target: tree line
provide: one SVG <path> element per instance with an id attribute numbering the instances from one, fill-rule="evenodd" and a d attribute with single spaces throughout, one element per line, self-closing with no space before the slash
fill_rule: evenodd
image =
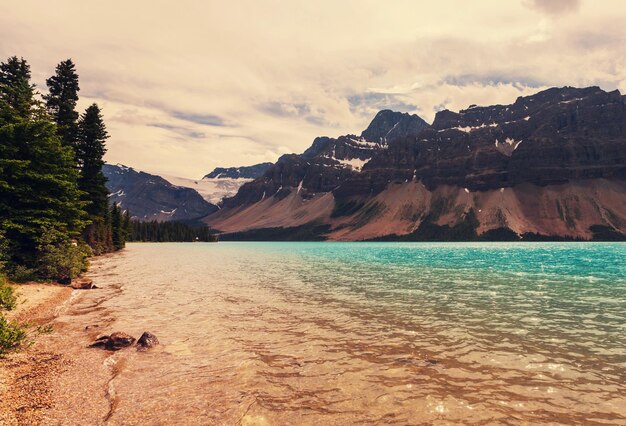
<path id="1" fill-rule="evenodd" d="M 131 233 L 130 213 L 115 205 L 109 206 L 106 179 L 102 171 L 108 135 L 100 107 L 94 103 L 81 113 L 77 111 L 79 80 L 75 65 L 70 58 L 56 65 L 55 74 L 46 80 L 47 93 L 41 95 L 31 80 L 30 66 L 25 59 L 14 56 L 0 63 L 0 260 L 11 277 L 17 280 L 36 279 L 54 279 L 64 282 L 70 280 L 86 269 L 88 257 L 122 249 Z"/>
<path id="2" fill-rule="evenodd" d="M 154 242 L 192 242 L 196 241 L 207 242 L 216 242 L 217 238 L 206 225 L 198 226 L 194 226 L 180 222 L 162 222 L 154 221 L 144 222 L 132 219 L 131 224 L 132 230 L 129 241 Z"/>

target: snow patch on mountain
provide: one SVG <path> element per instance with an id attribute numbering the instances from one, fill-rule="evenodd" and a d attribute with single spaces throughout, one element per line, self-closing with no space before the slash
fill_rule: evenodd
<path id="1" fill-rule="evenodd" d="M 449 130 L 456 130 L 461 131 L 466 133 L 470 133 L 470 132 L 488 127 L 497 127 L 498 125 L 497 123 L 493 123 L 487 124 L 484 123 L 478 126 L 466 126 L 462 127 L 460 126 L 439 130 L 439 132 L 441 132 Z"/>
<path id="2" fill-rule="evenodd" d="M 252 180 L 247 178 L 205 178 L 197 180 L 179 177 L 163 175 L 163 178 L 175 186 L 189 188 L 193 189 L 197 192 L 207 201 L 213 204 L 217 204 L 225 198 L 234 196 L 243 184 Z"/>
<path id="3" fill-rule="evenodd" d="M 123 190 L 119 190 L 113 193 L 108 194 L 108 197 L 117 196 L 117 197 L 121 197 L 126 195 L 124 191 Z"/>
<path id="4" fill-rule="evenodd" d="M 385 147 L 386 149 L 386 146 L 382 146 L 381 144 L 375 142 L 371 142 L 366 140 L 363 138 L 356 139 L 354 138 L 349 138 L 349 142 L 350 141 L 352 146 L 355 146 L 362 149 L 379 149 Z"/>
<path id="5" fill-rule="evenodd" d="M 365 164 L 371 160 L 369 159 L 365 159 L 365 160 L 357 158 L 351 159 L 342 159 L 332 158 L 336 161 L 337 161 L 344 166 L 348 166 L 352 168 L 353 170 L 358 171 L 360 172 Z"/>
<path id="6" fill-rule="evenodd" d="M 522 142 L 522 140 L 517 141 L 514 139 L 506 136 L 504 143 L 501 143 L 497 138 L 494 144 L 497 150 L 503 154 L 507 156 L 511 156 L 512 154 L 518 147 Z"/>

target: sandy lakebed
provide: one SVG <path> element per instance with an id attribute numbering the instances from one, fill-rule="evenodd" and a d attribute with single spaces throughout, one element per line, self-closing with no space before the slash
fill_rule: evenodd
<path id="1" fill-rule="evenodd" d="M 93 259 L 89 276 L 99 288 L 92 290 L 72 290 L 62 286 L 28 285 L 19 287 L 23 302 L 11 316 L 52 327 L 53 331 L 36 334 L 33 345 L 0 361 L 0 424 L 122 425 L 149 424 L 267 425 L 440 424 L 626 424 L 626 342 L 624 336 L 626 291 L 625 244 L 615 243 L 247 243 L 130 244 L 120 253 Z M 115 352 L 88 347 L 100 336 L 121 330 L 137 338 L 146 330 L 157 335 L 161 345 L 143 352 L 131 347 Z"/>

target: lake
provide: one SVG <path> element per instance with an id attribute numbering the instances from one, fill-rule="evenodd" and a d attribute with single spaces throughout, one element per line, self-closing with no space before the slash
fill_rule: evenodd
<path id="1" fill-rule="evenodd" d="M 316 424 L 523 423 L 626 424 L 626 243 L 249 243 L 129 244 L 122 254 L 95 261 L 93 274 L 96 284 L 110 294 L 96 309 L 78 315 L 106 317 L 108 331 L 123 330 L 137 336 L 147 330 L 157 335 L 162 345 L 152 352 L 120 351 L 112 359 L 117 373 L 111 383 L 117 400 L 109 420 L 121 423 L 139 410 L 146 422 L 225 424 Z"/>

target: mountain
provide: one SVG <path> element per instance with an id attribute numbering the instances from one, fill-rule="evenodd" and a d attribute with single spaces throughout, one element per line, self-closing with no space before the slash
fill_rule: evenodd
<path id="1" fill-rule="evenodd" d="M 225 168 L 219 167 L 215 168 L 212 172 L 204 176 L 203 179 L 224 179 L 228 178 L 235 179 L 255 179 L 263 175 L 273 164 L 269 162 L 265 162 L 250 166 L 234 167 Z"/>
<path id="2" fill-rule="evenodd" d="M 548 89 L 531 96 L 520 97 L 511 105 L 475 106 L 456 112 L 445 110 L 437 113 L 431 126 L 415 115 L 381 111 L 359 137 L 348 135 L 337 138 L 320 137 L 302 154 L 284 155 L 261 176 L 243 185 L 235 196 L 224 200 L 223 209 L 210 215 L 204 220 L 216 229 L 233 234 L 232 238 L 307 238 L 341 240 L 389 239 L 396 240 L 559 239 L 623 239 L 626 231 L 626 98 L 617 91 L 607 92 L 597 87 L 581 88 L 564 87 Z"/>
<path id="3" fill-rule="evenodd" d="M 321 137 L 315 139 L 312 146 L 301 155 L 293 154 L 284 155 L 260 177 L 244 185 L 234 197 L 224 200 L 224 207 L 233 208 L 263 200 L 267 197 L 283 198 L 292 192 L 291 188 L 295 188 L 298 195 L 304 199 L 309 198 L 315 194 L 332 192 L 342 183 L 359 174 L 364 166 L 378 154 L 388 149 L 388 134 L 394 134 L 396 138 L 418 133 L 430 126 L 418 116 L 404 113 L 395 113 L 386 110 L 378 113 L 368 128 L 360 136 L 352 135 L 341 136 L 337 138 Z M 374 141 L 366 139 L 368 135 L 378 140 Z"/>
<path id="4" fill-rule="evenodd" d="M 129 209 L 133 217 L 142 220 L 150 220 L 169 221 L 173 220 L 182 221 L 196 220 L 217 210 L 217 206 L 208 202 L 193 189 L 174 185 L 161 177 L 132 169 L 126 166 L 105 164 L 102 171 L 107 179 L 107 187 L 110 192 L 110 201 L 119 203 L 123 209 Z"/>
<path id="5" fill-rule="evenodd" d="M 381 143 L 409 135 L 418 133 L 425 128 L 429 127 L 428 123 L 416 115 L 411 115 L 407 113 L 394 112 L 390 110 L 381 110 L 375 117 L 366 130 L 362 132 L 361 137 L 366 140 L 373 141 Z"/>

